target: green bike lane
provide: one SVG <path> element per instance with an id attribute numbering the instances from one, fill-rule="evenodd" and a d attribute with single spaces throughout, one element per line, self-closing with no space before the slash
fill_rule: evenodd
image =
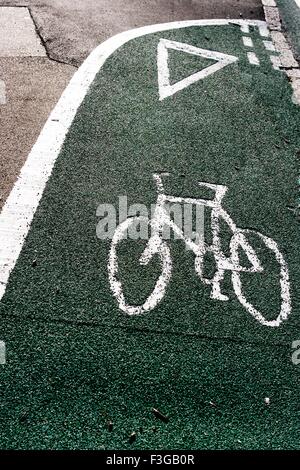
<path id="1" fill-rule="evenodd" d="M 125 42 L 109 56 L 93 80 L 76 113 L 56 160 L 30 227 L 20 254 L 12 271 L 1 302 L 0 339 L 6 343 L 6 364 L 1 366 L 1 416 L 0 447 L 5 448 L 179 449 L 250 448 L 299 448 L 299 366 L 292 363 L 292 342 L 299 339 L 299 224 L 295 215 L 299 166 L 299 109 L 291 100 L 292 91 L 284 74 L 272 67 L 264 23 L 230 23 L 225 22 L 165 27 Z M 222 205 L 238 227 L 260 233 L 276 242 L 288 268 L 291 310 L 277 328 L 261 324 L 237 299 L 228 270 L 222 282 L 222 292 L 229 296 L 228 302 L 210 298 L 211 286 L 203 284 L 195 272 L 195 255 L 179 240 L 168 241 L 173 266 L 171 279 L 163 299 L 155 308 L 141 315 L 131 316 L 121 311 L 109 283 L 108 268 L 111 240 L 100 240 L 96 235 L 97 209 L 100 204 L 118 205 L 118 197 L 126 196 L 129 204 L 154 204 L 157 196 L 152 174 L 167 171 L 166 188 L 169 194 L 197 198 L 213 198 L 211 192 L 203 193 L 199 181 L 228 187 Z M 240 274 L 244 294 L 269 322 L 278 317 L 282 303 L 279 265 L 273 254 L 258 237 L 248 238 L 264 267 L 264 272 Z M 147 242 L 139 240 L 123 240 L 118 247 L 121 278 L 126 298 L 131 305 L 141 305 L 153 289 L 161 270 L 157 255 L 146 267 L 138 263 Z M 167 50 L 170 75 L 169 94 L 176 83 L 194 75 L 195 80 L 166 97 L 159 94 L 158 45 L 163 38 Z M 236 58 L 210 74 L 195 78 L 196 73 L 221 60 L 221 54 Z M 222 247 L 228 255 L 231 233 L 221 224 Z M 5 271 L 5 227 L 2 223 L 2 276 Z M 58 125 L 65 120 L 62 106 L 50 119 Z M 163 423 L 152 414 L 152 408 L 157 408 L 170 419 Z M 205 241 L 210 242 L 210 220 L 205 211 Z M 207 276 L 213 276 L 214 261 L 207 257 Z M 27 171 L 34 186 L 40 174 Z M 23 213 L 21 200 L 10 214 Z M 73 94 L 81 93 L 73 81 Z M 39 156 L 47 155 L 47 144 Z"/>

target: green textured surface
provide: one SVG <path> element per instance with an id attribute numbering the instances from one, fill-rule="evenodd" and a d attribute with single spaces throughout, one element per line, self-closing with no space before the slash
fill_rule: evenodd
<path id="1" fill-rule="evenodd" d="M 300 110 L 291 102 L 291 89 L 284 75 L 272 69 L 267 53 L 257 32 L 251 34 L 262 66 L 256 68 L 248 63 L 239 28 L 233 26 L 193 28 L 151 35 L 132 41 L 113 54 L 96 78 L 73 123 L 36 214 L 32 227 L 0 307 L 1 321 L 0 338 L 7 342 L 7 365 L 1 368 L 1 412 L 4 420 L 0 432 L 0 447 L 5 448 L 129 448 L 128 435 L 135 430 L 139 433 L 133 448 L 299 448 L 299 368 L 291 363 L 291 342 L 299 338 L 299 225 L 290 208 L 295 205 L 297 193 Z M 107 270 L 109 243 L 96 239 L 96 208 L 101 203 L 117 204 L 118 196 L 127 195 L 129 203 L 154 203 L 156 198 L 152 172 L 169 171 L 173 176 L 167 183 L 168 192 L 190 196 L 203 196 L 196 181 L 224 184 L 229 187 L 223 205 L 239 227 L 254 229 L 276 240 L 288 263 L 292 288 L 293 314 L 278 328 L 263 327 L 245 311 L 234 296 L 229 275 L 225 280 L 225 288 L 230 297 L 228 302 L 210 300 L 210 287 L 202 285 L 194 270 L 194 256 L 178 241 L 170 243 L 173 261 L 173 277 L 163 302 L 153 311 L 140 317 L 128 317 L 119 310 L 109 288 Z M 163 101 L 158 101 L 156 58 L 156 47 L 160 37 L 236 55 L 240 61 Z M 143 302 L 159 272 L 155 259 L 148 268 L 137 266 L 144 244 L 126 240 L 120 249 L 121 271 L 128 297 L 133 302 Z M 276 318 L 279 309 L 278 273 L 269 253 L 253 240 L 269 275 L 245 275 L 243 280 L 247 296 L 255 302 L 268 318 Z M 176 52 L 172 57 L 175 81 L 195 71 L 196 61 Z M 152 405 L 171 417 L 168 424 L 158 422 L 151 414 Z M 114 422 L 114 429 L 110 434 L 104 426 L 108 418 Z M 265 404 L 264 397 L 270 397 L 270 406 Z"/>
<path id="2" fill-rule="evenodd" d="M 280 15 L 284 25 L 285 31 L 289 39 L 289 41 L 299 62 L 300 59 L 300 9 L 294 0 L 276 0 L 277 5 L 280 10 Z"/>
<path id="3" fill-rule="evenodd" d="M 5 322 L 1 321 L 1 333 L 8 345 L 8 363 L 2 373 L 1 412 L 3 420 L 1 427 L 1 446 L 5 448 L 106 449 L 208 449 L 299 448 L 299 386 L 300 372 L 290 361 L 290 346 L 257 344 L 248 344 L 241 342 L 200 339 L 189 337 L 127 330 L 57 324 L 30 321 Z M 152 406 L 158 408 L 171 419 L 167 424 L 157 420 L 151 413 Z M 127 438 L 133 431 L 137 432 L 136 442 L 130 446 Z M 114 429 L 109 433 L 106 424 L 110 419 Z M 264 397 L 270 397 L 270 405 L 265 404 Z"/>

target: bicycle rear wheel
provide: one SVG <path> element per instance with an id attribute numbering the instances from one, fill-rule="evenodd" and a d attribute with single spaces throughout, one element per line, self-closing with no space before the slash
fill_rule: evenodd
<path id="1" fill-rule="evenodd" d="M 243 234 L 245 236 L 258 236 L 267 249 L 271 252 L 275 258 L 276 263 L 279 265 L 279 280 L 281 304 L 280 311 L 276 318 L 271 320 L 267 319 L 246 297 L 243 292 L 243 287 L 242 276 L 242 272 L 237 270 L 232 271 L 231 277 L 234 291 L 239 301 L 248 312 L 259 322 L 263 325 L 273 327 L 277 327 L 285 320 L 286 320 L 291 312 L 291 305 L 290 288 L 288 268 L 284 258 L 278 247 L 277 243 L 272 239 L 258 232 L 245 229 L 233 235 L 230 245 L 231 255 L 233 261 L 238 264 L 239 262 L 239 255 L 238 251 L 240 247 L 243 248 L 238 241 L 239 234 Z M 266 266 L 263 266 L 263 272 L 266 272 Z M 253 271 L 250 275 L 255 275 Z"/>

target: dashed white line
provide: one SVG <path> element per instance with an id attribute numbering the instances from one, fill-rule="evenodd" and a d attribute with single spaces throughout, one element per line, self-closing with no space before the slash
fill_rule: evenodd
<path id="1" fill-rule="evenodd" d="M 266 6 L 272 7 L 276 7 L 276 4 L 274 0 L 262 0 L 263 5 Z"/>
<path id="2" fill-rule="evenodd" d="M 295 2 L 300 9 L 300 0 L 295 0 Z"/>
<path id="3" fill-rule="evenodd" d="M 254 47 L 253 42 L 251 38 L 246 36 L 243 36 L 242 38 L 244 46 L 246 47 L 250 47 L 252 48 Z"/>
<path id="4" fill-rule="evenodd" d="M 264 37 L 268 37 L 269 35 L 269 29 L 266 22 L 257 20 L 228 20 L 229 25 L 230 24 L 239 25 L 240 27 L 241 32 L 245 33 L 246 34 L 250 34 L 250 26 L 253 27 L 257 27 L 259 31 L 260 36 Z"/>
<path id="5" fill-rule="evenodd" d="M 251 65 L 260 65 L 259 59 L 258 58 L 254 52 L 248 52 L 247 54 L 248 60 Z"/>

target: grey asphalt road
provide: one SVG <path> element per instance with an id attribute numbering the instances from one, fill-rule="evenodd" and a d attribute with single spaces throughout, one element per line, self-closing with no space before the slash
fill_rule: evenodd
<path id="1" fill-rule="evenodd" d="M 0 208 L 4 203 L 23 164 L 43 125 L 73 73 L 95 46 L 112 35 L 128 29 L 149 24 L 190 19 L 213 18 L 248 18 L 263 19 L 263 12 L 260 0 L 75 0 L 0 0 L 0 21 L 2 16 L 2 28 L 0 23 L 0 84 L 5 87 L 6 103 L 0 105 Z M 18 22 L 23 16 L 27 23 L 18 27 Z M 7 7 L 27 7 L 29 10 L 17 8 L 8 12 Z M 14 21 L 14 15 L 18 16 L 18 21 Z"/>
<path id="2" fill-rule="evenodd" d="M 39 32 L 51 57 L 78 66 L 94 47 L 110 36 L 127 29 L 154 23 L 189 19 L 212 18 L 237 18 L 241 17 L 263 19 L 263 12 L 260 0 L 83 0 L 7 0 L 2 4 L 9 5 L 27 5 L 30 9 Z"/>

